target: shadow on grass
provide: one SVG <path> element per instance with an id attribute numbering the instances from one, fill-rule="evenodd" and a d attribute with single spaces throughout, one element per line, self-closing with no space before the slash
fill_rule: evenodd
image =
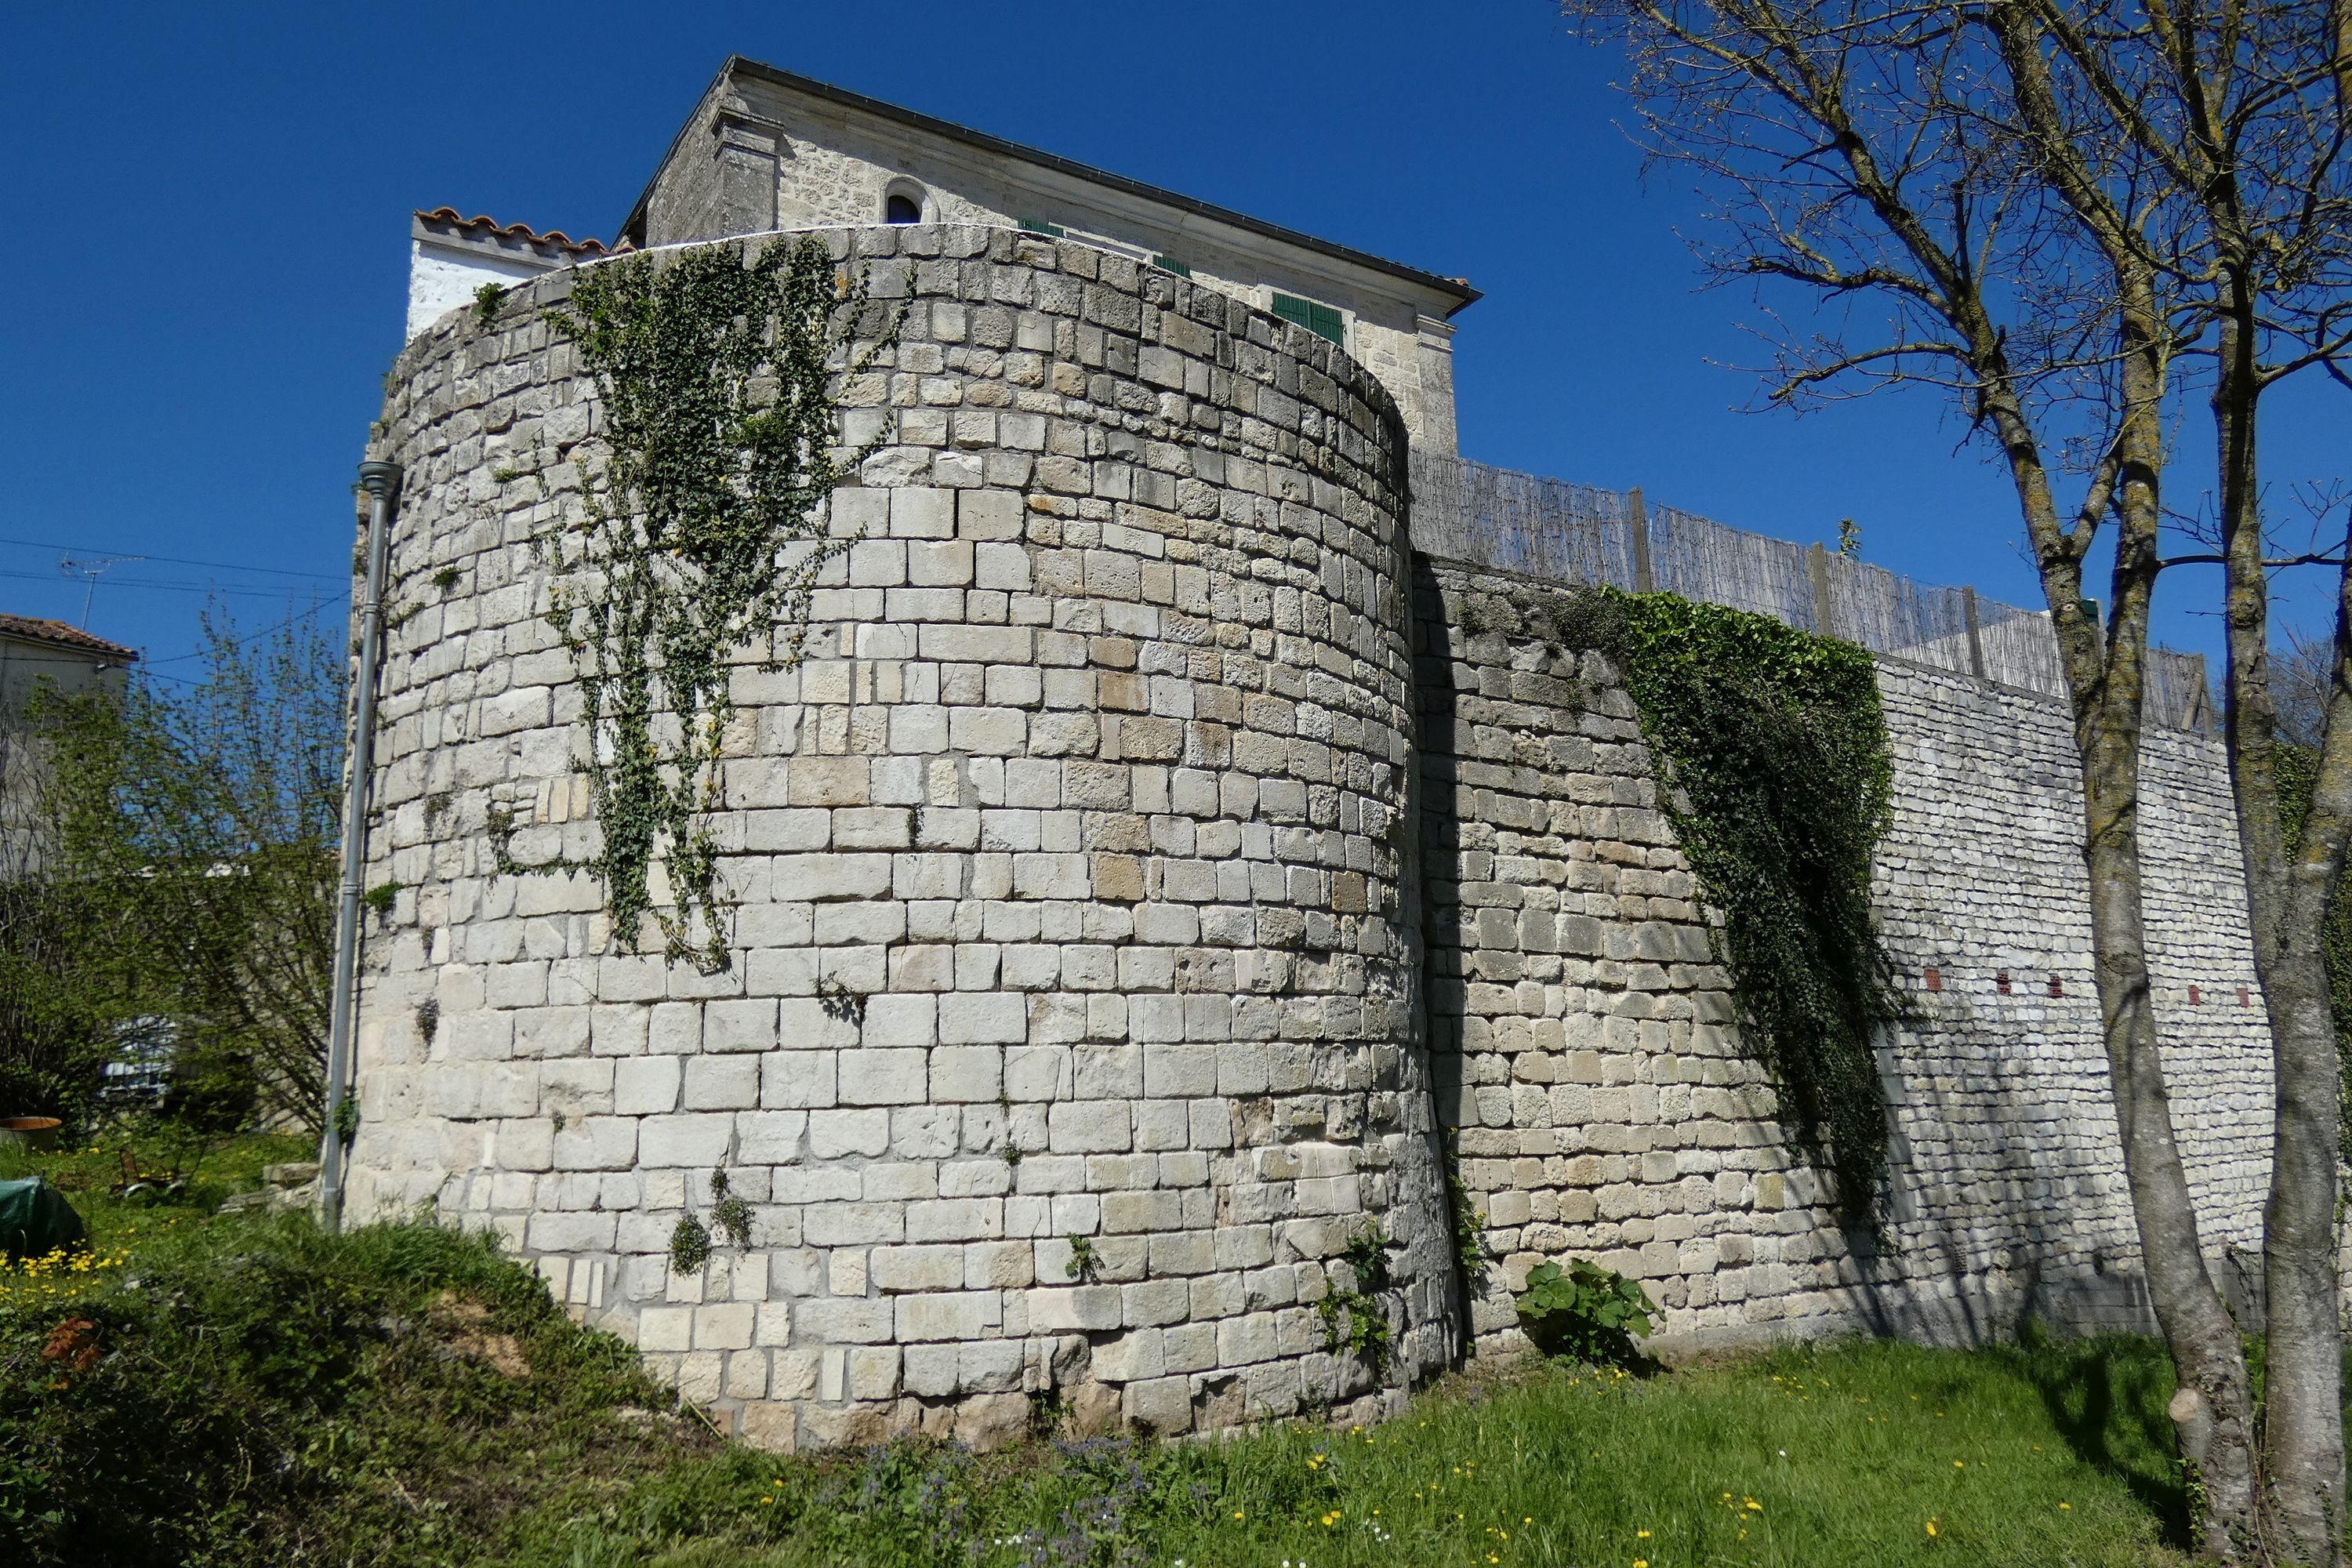
<path id="1" fill-rule="evenodd" d="M 2159 1340 L 2120 1336 L 2077 1341 L 2031 1342 L 1985 1350 L 1977 1353 L 2003 1363 L 2038 1393 L 2054 1426 L 2079 1459 L 2119 1479 L 2141 1504 L 2161 1521 L 2168 1542 L 2186 1548 L 2189 1539 L 2188 1500 L 2177 1458 L 2174 1434 L 2165 1408 L 2175 1388 L 2173 1367 Z"/>

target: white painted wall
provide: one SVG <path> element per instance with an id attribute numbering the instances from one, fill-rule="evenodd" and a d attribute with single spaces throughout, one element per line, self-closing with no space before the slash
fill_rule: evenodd
<path id="1" fill-rule="evenodd" d="M 478 290 L 486 282 L 506 287 L 551 269 L 556 263 L 528 255 L 495 254 L 478 245 L 453 244 L 428 236 L 413 237 L 407 315 L 404 341 L 412 341 L 450 310 L 472 304 Z"/>

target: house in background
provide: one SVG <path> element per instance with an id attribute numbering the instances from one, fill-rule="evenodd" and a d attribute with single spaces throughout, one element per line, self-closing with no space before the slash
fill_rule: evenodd
<path id="1" fill-rule="evenodd" d="M 64 696 L 96 690 L 120 691 L 139 652 L 56 620 L 0 614 L 0 879 L 16 875 L 32 867 L 36 842 L 32 818 L 38 801 L 41 758 L 33 736 L 29 713 L 34 697 L 44 682 Z"/>
<path id="2" fill-rule="evenodd" d="M 1481 297 L 1465 280 L 1429 272 L 737 56 L 719 70 L 624 223 L 619 248 L 655 248 L 774 231 L 890 223 L 1013 226 L 1072 239 L 1191 279 L 1318 332 L 1373 374 L 1396 400 L 1416 453 L 1451 456 L 1457 451 L 1450 318 Z M 409 338 L 480 289 L 607 254 L 604 246 L 442 209 L 414 215 Z"/>

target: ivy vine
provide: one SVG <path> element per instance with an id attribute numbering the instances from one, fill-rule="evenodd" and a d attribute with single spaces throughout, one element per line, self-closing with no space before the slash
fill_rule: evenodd
<path id="1" fill-rule="evenodd" d="M 1872 658 L 1862 647 L 1792 628 L 1770 617 L 1669 595 L 1592 588 L 1548 595 L 1528 629 L 1555 647 L 1600 648 L 1618 666 L 1647 739 L 1662 810 L 1698 879 L 1709 913 L 1710 947 L 1729 977 L 1743 1044 L 1777 1087 L 1783 1121 L 1803 1157 L 1833 1178 L 1835 1203 L 1848 1226 L 1876 1230 L 1887 1157 L 1887 1110 L 1872 1041 L 1877 1027 L 1916 1018 L 1874 924 L 1870 903 L 1872 854 L 1889 826 L 1893 771 Z"/>
<path id="2" fill-rule="evenodd" d="M 546 616 L 570 655 L 583 696 L 583 759 L 601 840 L 593 857 L 519 865 L 511 853 L 512 815 L 492 813 L 493 845 L 501 871 L 596 873 L 618 942 L 635 952 L 646 916 L 658 923 L 666 957 L 712 973 L 728 967 L 728 921 L 710 814 L 719 803 L 731 656 L 761 638 L 770 669 L 797 665 L 807 636 L 811 595 L 825 563 L 855 541 L 826 537 L 817 514 L 831 492 L 889 437 L 887 427 L 857 449 L 840 450 L 836 381 L 866 372 L 896 342 L 911 294 L 892 308 L 871 298 L 869 273 L 839 269 L 819 238 L 772 241 L 748 261 L 731 245 L 694 248 L 670 258 L 627 257 L 579 270 L 568 303 L 542 316 L 573 347 L 599 397 L 606 449 L 600 466 L 583 466 L 570 512 L 537 542 L 557 577 Z M 656 896 L 655 866 L 663 867 L 668 897 Z"/>
<path id="3" fill-rule="evenodd" d="M 1912 1016 L 1871 913 L 1872 854 L 1891 823 L 1892 766 L 1873 660 L 1862 647 L 1791 628 L 1770 617 L 1658 594 L 1620 595 L 1622 612 L 1612 650 L 1643 719 L 1664 811 L 1716 914 L 1708 928 L 1717 957 L 1729 975 L 1745 1045 L 1771 1075 L 1801 1153 L 1834 1176 L 1836 1204 L 1847 1224 L 1874 1226 L 1886 1163 L 1886 1105 L 1871 1038 L 1876 1027 Z"/>

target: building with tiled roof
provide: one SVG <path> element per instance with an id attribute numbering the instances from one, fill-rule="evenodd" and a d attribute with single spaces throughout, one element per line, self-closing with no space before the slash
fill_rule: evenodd
<path id="1" fill-rule="evenodd" d="M 43 775 L 40 752 L 28 732 L 27 709 L 36 692 L 45 684 L 63 695 L 121 688 L 129 668 L 140 658 L 139 651 L 54 619 L 0 614 L 0 880 L 28 870 L 39 836 L 32 826 Z"/>

